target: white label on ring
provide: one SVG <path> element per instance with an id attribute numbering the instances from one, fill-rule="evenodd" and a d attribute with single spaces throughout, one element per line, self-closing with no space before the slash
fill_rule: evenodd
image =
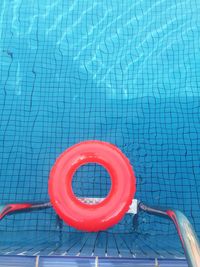
<path id="1" fill-rule="evenodd" d="M 87 198 L 78 198 L 80 201 L 86 204 L 92 204 L 90 205 L 96 204 L 104 200 L 104 198 L 89 198 L 85 197 Z M 138 210 L 138 203 L 137 199 L 133 199 L 132 202 L 132 204 L 131 204 L 127 213 L 137 214 Z"/>

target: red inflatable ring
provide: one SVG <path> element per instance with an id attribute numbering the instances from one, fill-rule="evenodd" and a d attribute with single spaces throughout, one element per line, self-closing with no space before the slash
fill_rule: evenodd
<path id="1" fill-rule="evenodd" d="M 88 231 L 90 232 L 104 230 L 119 222 L 128 210 L 134 196 L 136 189 L 136 180 L 131 166 L 128 159 L 126 157 L 118 148 L 111 144 L 100 141 L 86 141 L 75 145 L 63 152 L 56 161 L 50 173 L 49 186 L 49 190 L 50 200 L 56 212 L 65 223 L 79 230 Z M 91 205 L 82 202 L 77 198 L 73 192 L 71 183 L 75 172 L 79 167 L 88 163 L 97 163 L 103 166 L 109 173 L 111 180 L 111 188 L 109 193 L 105 199 L 99 203 Z"/>

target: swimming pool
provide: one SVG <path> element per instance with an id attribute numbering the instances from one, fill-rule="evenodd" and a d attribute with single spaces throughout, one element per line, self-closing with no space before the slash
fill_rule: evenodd
<path id="1" fill-rule="evenodd" d="M 188 216 L 198 235 L 200 235 L 200 195 L 199 140 L 200 128 L 199 117 L 200 55 L 199 51 L 200 23 L 199 15 L 200 4 L 197 0 L 123 1 L 98 1 L 86 0 L 82 1 L 46 0 L 42 1 L 4 0 L 0 2 L 0 30 L 1 34 L 0 87 L 0 198 L 2 203 L 21 201 L 42 201 L 48 199 L 47 184 L 50 170 L 59 154 L 72 145 L 83 140 L 94 139 L 110 142 L 118 146 L 130 160 L 137 178 L 137 199 L 141 199 L 149 204 L 180 209 Z M 184 255 L 173 225 L 164 219 L 144 215 L 139 217 L 136 224 L 131 215 L 126 215 L 119 224 L 105 232 L 95 233 L 87 233 L 79 232 L 63 223 L 52 210 L 20 214 L 7 217 L 0 222 L 0 255 L 43 255 L 96 256 L 103 257 L 184 259 Z M 91 197 L 104 197 L 109 190 L 110 182 L 107 172 L 98 165 L 86 165 L 78 171 L 73 181 L 73 188 L 77 195 Z"/>

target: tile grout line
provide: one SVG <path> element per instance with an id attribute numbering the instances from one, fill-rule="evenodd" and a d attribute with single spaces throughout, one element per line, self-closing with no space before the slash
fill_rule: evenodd
<path id="1" fill-rule="evenodd" d="M 35 267 L 39 267 L 39 256 L 40 255 L 36 256 Z"/>
<path id="2" fill-rule="evenodd" d="M 155 267 L 159 267 L 159 263 L 157 258 L 155 258 Z"/>
<path id="3" fill-rule="evenodd" d="M 95 258 L 95 267 L 99 267 L 99 259 L 97 255 Z"/>

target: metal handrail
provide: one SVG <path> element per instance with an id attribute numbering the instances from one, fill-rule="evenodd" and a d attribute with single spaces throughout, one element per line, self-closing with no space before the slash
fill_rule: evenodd
<path id="1" fill-rule="evenodd" d="M 199 267 L 200 265 L 200 244 L 197 236 L 191 224 L 187 218 L 182 212 L 175 210 L 168 209 L 164 210 L 157 208 L 155 208 L 148 206 L 141 202 L 139 202 L 138 205 L 139 210 L 158 216 L 166 217 L 167 218 L 171 220 L 174 224 L 178 233 L 182 246 L 184 250 L 185 254 L 188 264 L 189 267 Z"/>

